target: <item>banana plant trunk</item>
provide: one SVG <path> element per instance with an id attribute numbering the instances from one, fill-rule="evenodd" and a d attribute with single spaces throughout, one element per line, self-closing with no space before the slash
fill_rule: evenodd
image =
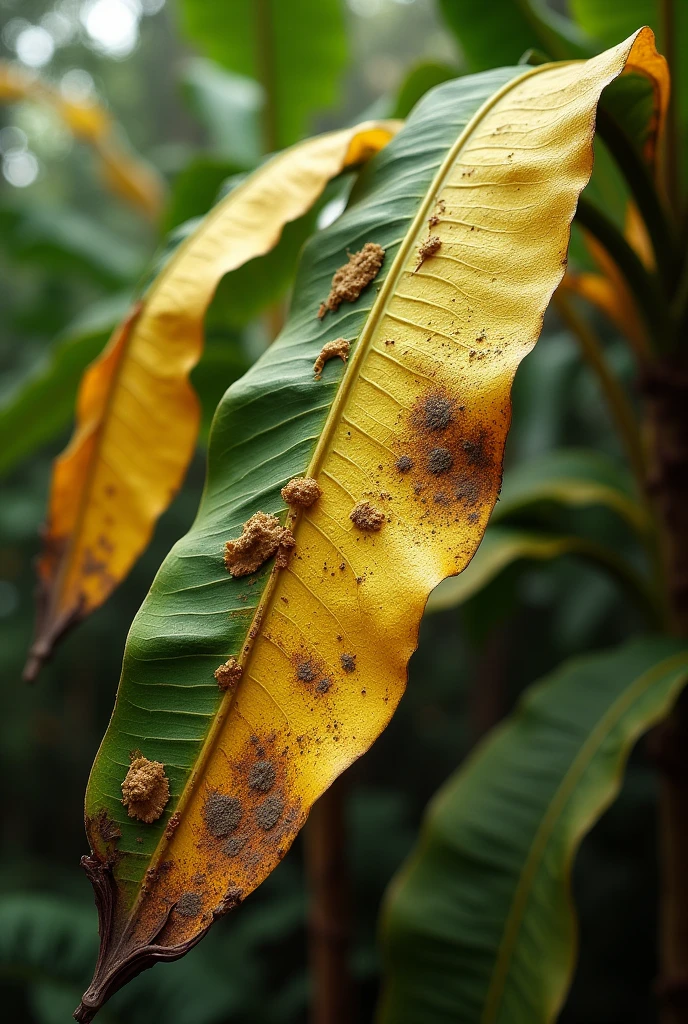
<path id="1" fill-rule="evenodd" d="M 658 986 L 662 1024 L 688 1024 L 688 692 L 684 691 L 670 716 L 658 729 L 653 741 L 653 753 L 660 772 L 659 826 L 660 830 L 660 976 Z M 650 441 L 651 464 L 648 479 L 648 488 L 659 518 L 664 540 L 663 558 L 672 627 L 679 636 L 688 637 L 688 359 L 675 356 L 660 359 L 645 375 L 644 385 Z"/>

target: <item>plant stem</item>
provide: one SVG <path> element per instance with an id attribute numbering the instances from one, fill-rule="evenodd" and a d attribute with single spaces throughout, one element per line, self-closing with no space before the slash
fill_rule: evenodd
<path id="1" fill-rule="evenodd" d="M 585 318 L 578 313 L 573 304 L 560 290 L 555 295 L 555 305 L 561 317 L 577 339 L 587 362 L 597 377 L 612 419 L 616 427 L 630 465 L 642 495 L 645 485 L 645 460 L 640 432 L 634 411 L 622 386 L 607 364 L 599 339 Z"/>
<path id="2" fill-rule="evenodd" d="M 605 109 L 603 100 L 598 110 L 597 125 L 598 134 L 609 150 L 626 181 L 645 225 L 652 245 L 656 265 L 663 280 L 672 284 L 676 277 L 676 238 L 648 165 L 624 130 L 611 113 Z"/>
<path id="3" fill-rule="evenodd" d="M 310 1024 L 353 1024 L 353 994 L 348 962 L 350 924 L 344 817 L 346 781 L 341 776 L 316 803 L 311 811 L 304 834 L 306 867 L 310 889 L 310 907 L 308 923 L 309 957 L 312 993 Z"/>
<path id="4" fill-rule="evenodd" d="M 671 348 L 673 340 L 673 326 L 669 314 L 669 308 L 663 287 L 656 275 L 645 268 L 636 253 L 613 223 L 605 214 L 584 197 L 579 198 L 576 220 L 602 244 L 621 272 L 635 297 L 646 324 L 649 337 L 653 340 L 655 349 L 660 352 Z"/>

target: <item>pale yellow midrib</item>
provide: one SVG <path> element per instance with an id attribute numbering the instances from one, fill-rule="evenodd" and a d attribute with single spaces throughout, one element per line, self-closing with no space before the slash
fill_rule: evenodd
<path id="1" fill-rule="evenodd" d="M 528 70 L 503 85 L 482 105 L 465 126 L 439 168 L 396 255 L 389 273 L 372 307 L 329 413 L 306 474 L 315 477 L 329 448 L 332 436 L 355 381 L 359 367 L 367 355 L 374 331 L 384 311 L 412 248 L 417 234 L 435 198 L 441 183 L 448 173 L 466 141 L 472 134 L 475 128 L 500 100 L 518 84 L 551 68 L 552 64 L 545 64 Z M 241 682 L 234 692 L 226 693 L 199 753 L 197 761 L 176 807 L 176 812 L 183 816 L 186 807 L 221 735 L 224 722 L 241 687 Z M 260 632 L 260 623 L 268 617 L 276 596 L 276 586 L 280 570 L 273 569 L 251 623 L 247 629 L 246 640 L 237 659 L 241 665 L 245 676 L 253 653 L 256 638 Z M 150 869 L 155 869 L 171 841 L 164 834 L 150 861 Z M 140 890 L 128 916 L 129 923 L 134 918 L 143 896 Z M 296 534 L 302 513 L 298 513 L 291 518 L 292 530 Z M 248 639 L 257 624 L 256 637 Z"/>

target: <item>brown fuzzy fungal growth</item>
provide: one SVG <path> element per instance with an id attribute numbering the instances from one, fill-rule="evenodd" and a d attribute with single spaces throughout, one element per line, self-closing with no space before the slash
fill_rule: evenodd
<path id="1" fill-rule="evenodd" d="M 306 660 L 297 665 L 297 678 L 301 681 L 307 683 L 313 682 L 317 677 L 318 673 L 317 670 L 310 661 Z"/>
<path id="2" fill-rule="evenodd" d="M 376 532 L 380 530 L 385 520 L 385 515 L 367 501 L 361 501 L 356 504 L 349 517 L 356 527 L 364 531 L 372 532 Z"/>
<path id="3" fill-rule="evenodd" d="M 402 473 L 405 473 L 409 471 L 413 468 L 413 463 L 410 457 L 406 455 L 403 455 L 396 461 L 395 465 L 397 470 Z"/>
<path id="4" fill-rule="evenodd" d="M 243 669 L 235 657 L 231 656 L 226 662 L 218 667 L 213 674 L 218 684 L 219 689 L 225 691 L 234 689 L 240 680 L 242 675 Z"/>
<path id="5" fill-rule="evenodd" d="M 431 450 L 428 457 L 428 469 L 434 475 L 440 475 L 446 473 L 452 468 L 453 462 L 453 457 L 449 449 L 437 447 Z"/>
<path id="6" fill-rule="evenodd" d="M 431 235 L 420 245 L 418 253 L 418 261 L 413 273 L 417 272 L 423 264 L 425 260 L 434 255 L 440 248 L 442 244 L 441 239 L 436 235 Z"/>
<path id="7" fill-rule="evenodd" d="M 122 803 L 127 808 L 129 816 L 145 823 L 152 823 L 160 817 L 169 799 L 169 781 L 165 775 L 163 763 L 152 761 L 137 753 L 132 759 L 129 769 L 121 787 L 123 796 Z"/>
<path id="8" fill-rule="evenodd" d="M 325 343 L 316 359 L 313 367 L 316 380 L 320 380 L 322 375 L 322 371 L 326 362 L 333 358 L 338 357 L 346 364 L 350 349 L 350 342 L 343 338 L 339 338 L 332 341 Z"/>
<path id="9" fill-rule="evenodd" d="M 199 893 L 193 892 L 186 892 L 181 895 L 174 908 L 177 913 L 185 917 L 194 917 L 199 915 L 202 909 L 202 897 Z"/>
<path id="10" fill-rule="evenodd" d="M 337 270 L 332 279 L 331 290 L 326 300 L 321 304 L 318 315 L 321 320 L 329 310 L 335 312 L 343 301 L 352 302 L 356 301 L 365 287 L 376 277 L 384 261 L 385 251 L 380 245 L 372 242 L 367 242 L 360 251 L 349 255 L 348 262 Z"/>
<path id="11" fill-rule="evenodd" d="M 340 656 L 340 662 L 345 672 L 350 673 L 354 672 L 356 668 L 356 655 L 345 653 Z"/>
<path id="12" fill-rule="evenodd" d="M 268 792 L 274 786 L 276 779 L 276 772 L 273 763 L 264 759 L 255 763 L 250 769 L 248 781 L 250 787 L 262 792 Z"/>
<path id="13" fill-rule="evenodd" d="M 211 834 L 217 838 L 223 838 L 229 835 L 237 829 L 243 816 L 243 809 L 240 801 L 235 797 L 227 796 L 216 791 L 212 791 L 209 795 L 203 809 L 203 815 L 206 826 Z"/>
<path id="14" fill-rule="evenodd" d="M 308 477 L 302 477 L 293 479 L 281 489 L 281 496 L 287 505 L 307 508 L 312 506 L 318 499 L 322 493 L 320 486 L 315 479 Z"/>
<path id="15" fill-rule="evenodd" d="M 276 516 L 258 511 L 243 526 L 241 537 L 226 542 L 224 552 L 225 566 L 232 576 L 239 577 L 253 573 L 269 558 L 276 554 L 275 568 L 284 568 L 288 565 L 289 552 L 295 545 L 295 539 L 289 529 L 282 526 Z"/>
<path id="16" fill-rule="evenodd" d="M 425 427 L 431 431 L 440 431 L 445 429 L 449 426 L 453 419 L 452 410 L 452 404 L 450 400 L 439 394 L 431 394 L 425 400 L 423 405 L 424 423 Z"/>
<path id="17" fill-rule="evenodd" d="M 254 813 L 255 820 L 263 830 L 269 831 L 276 825 L 284 810 L 284 803 L 283 799 L 279 794 L 268 796 L 265 801 L 257 807 Z"/>

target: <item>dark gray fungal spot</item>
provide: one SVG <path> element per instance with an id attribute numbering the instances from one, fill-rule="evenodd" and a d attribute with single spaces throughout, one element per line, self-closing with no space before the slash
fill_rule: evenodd
<path id="1" fill-rule="evenodd" d="M 327 693 L 331 685 L 331 681 L 327 679 L 323 678 L 316 686 L 316 691 L 321 694 Z"/>
<path id="2" fill-rule="evenodd" d="M 413 465 L 412 460 L 407 456 L 403 454 L 396 462 L 396 468 L 400 473 L 405 473 L 412 469 Z"/>
<path id="3" fill-rule="evenodd" d="M 175 905 L 175 909 L 177 913 L 185 917 L 194 917 L 200 915 L 202 908 L 202 897 L 199 893 L 191 892 L 184 892 Z"/>
<path id="4" fill-rule="evenodd" d="M 469 505 L 473 505 L 477 503 L 480 495 L 479 487 L 475 481 L 468 479 L 463 479 L 456 488 L 456 496 L 459 500 L 464 502 Z"/>
<path id="5" fill-rule="evenodd" d="M 350 673 L 356 670 L 356 662 L 355 664 L 356 655 L 355 655 L 345 653 L 340 656 L 340 662 L 345 672 Z"/>
<path id="6" fill-rule="evenodd" d="M 432 431 L 438 431 L 446 429 L 452 421 L 452 412 L 450 400 L 440 395 L 431 395 L 426 400 L 424 404 L 425 424 L 428 429 Z"/>
<path id="7" fill-rule="evenodd" d="M 300 681 L 308 683 L 313 682 L 316 678 L 318 673 L 310 661 L 303 661 L 297 667 L 297 677 Z"/>
<path id="8" fill-rule="evenodd" d="M 255 811 L 255 819 L 259 826 L 266 831 L 271 830 L 277 823 L 284 809 L 284 801 L 280 795 L 275 794 L 268 797 Z"/>
<path id="9" fill-rule="evenodd" d="M 224 845 L 222 849 L 225 854 L 230 857 L 233 857 L 238 855 L 246 844 L 246 838 L 242 837 L 236 837 L 228 840 Z"/>
<path id="10" fill-rule="evenodd" d="M 274 785 L 276 780 L 276 774 L 274 766 L 270 761 L 264 760 L 256 763 L 250 769 L 248 781 L 251 788 L 264 792 L 268 792 Z"/>
<path id="11" fill-rule="evenodd" d="M 453 458 L 451 452 L 446 448 L 436 448 L 431 450 L 428 457 L 428 469 L 434 475 L 440 475 L 449 471 L 453 464 Z"/>
<path id="12" fill-rule="evenodd" d="M 218 838 L 223 838 L 236 830 L 241 820 L 243 811 L 240 801 L 236 798 L 226 796 L 214 791 L 209 796 L 204 806 L 203 813 L 207 828 L 212 835 Z"/>

